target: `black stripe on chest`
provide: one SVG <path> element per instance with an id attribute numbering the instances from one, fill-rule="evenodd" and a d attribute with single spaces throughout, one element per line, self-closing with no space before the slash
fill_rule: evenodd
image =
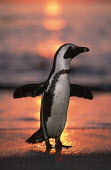
<path id="1" fill-rule="evenodd" d="M 51 109 L 53 104 L 53 100 L 55 93 L 54 95 L 55 88 L 60 76 L 64 74 L 69 74 L 69 70 L 62 70 L 56 74 L 52 80 L 51 84 L 48 91 L 44 93 L 43 102 L 43 119 L 45 123 L 51 115 Z"/>

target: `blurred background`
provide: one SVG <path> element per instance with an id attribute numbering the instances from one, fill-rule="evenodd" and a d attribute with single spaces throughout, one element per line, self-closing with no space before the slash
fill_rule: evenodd
<path id="1" fill-rule="evenodd" d="M 72 61 L 71 66 L 71 71 L 70 78 L 72 83 L 77 83 L 104 90 L 110 90 L 111 86 L 111 6 L 110 1 L 90 1 L 83 0 L 79 1 L 73 0 L 64 0 L 66 1 L 58 0 L 2 0 L 0 4 L 0 84 L 1 88 L 10 88 L 17 87 L 24 84 L 31 83 L 36 83 L 45 81 L 50 72 L 52 65 L 53 57 L 56 51 L 60 46 L 65 43 L 73 43 L 80 46 L 85 46 L 89 48 L 91 52 L 85 53 L 80 55 Z"/>
<path id="2" fill-rule="evenodd" d="M 73 43 L 80 46 L 87 46 L 91 51 L 78 55 L 71 63 L 71 68 L 70 79 L 71 83 L 78 84 L 86 86 L 95 91 L 94 94 L 94 100 L 90 101 L 78 98 L 71 98 L 69 108 L 67 128 L 111 128 L 111 105 L 110 107 L 111 95 L 110 91 L 111 89 L 111 5 L 110 1 L 94 0 L 52 0 L 1 0 L 0 3 L 0 90 L 0 117 L 1 129 L 6 129 L 39 128 L 39 123 L 40 97 L 32 98 L 26 98 L 15 100 L 12 98 L 14 89 L 19 86 L 30 83 L 39 83 L 46 80 L 52 67 L 53 57 L 57 49 L 64 43 Z"/>

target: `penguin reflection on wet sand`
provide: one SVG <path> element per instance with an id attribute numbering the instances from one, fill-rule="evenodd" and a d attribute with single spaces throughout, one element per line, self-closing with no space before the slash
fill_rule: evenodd
<path id="1" fill-rule="evenodd" d="M 40 143 L 44 141 L 45 141 L 46 147 L 47 149 L 51 149 L 52 147 L 49 140 L 50 138 L 54 138 L 55 140 L 55 148 L 60 150 L 63 146 L 60 137 L 64 129 L 66 123 L 67 117 L 67 113 L 69 102 L 70 97 L 74 96 L 86 98 L 84 99 L 93 99 L 93 95 L 92 94 L 89 90 L 82 86 L 73 84 L 70 84 L 69 77 L 70 64 L 71 60 L 79 54 L 84 52 L 88 52 L 90 50 L 86 47 L 80 47 L 76 45 L 68 43 L 63 45 L 59 48 L 55 54 L 53 64 L 53 66 L 48 78 L 45 82 L 38 84 L 30 84 L 22 86 L 16 89 L 13 95 L 14 98 L 28 97 L 29 96 L 34 97 L 38 96 L 42 94 L 40 116 L 40 129 L 37 131 L 30 137 L 26 140 L 26 142 L 34 144 L 35 143 Z"/>

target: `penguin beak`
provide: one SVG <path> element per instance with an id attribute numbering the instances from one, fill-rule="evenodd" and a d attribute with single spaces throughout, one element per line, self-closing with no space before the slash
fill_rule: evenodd
<path id="1" fill-rule="evenodd" d="M 71 46 L 69 47 L 64 56 L 64 59 L 68 59 L 69 58 L 73 59 L 75 57 L 79 54 L 84 52 L 88 52 L 89 50 L 89 48 L 85 47 L 81 47 L 74 45 L 73 47 Z"/>
<path id="2" fill-rule="evenodd" d="M 78 54 L 79 53 L 88 52 L 89 50 L 89 48 L 85 47 L 77 47 Z"/>
<path id="3" fill-rule="evenodd" d="M 89 50 L 90 49 L 86 47 L 82 47 L 84 50 L 84 52 L 88 52 Z"/>
<path id="4" fill-rule="evenodd" d="M 90 49 L 86 47 L 82 47 L 76 46 L 73 53 L 73 58 L 79 54 L 84 52 L 88 52 L 89 50 Z"/>

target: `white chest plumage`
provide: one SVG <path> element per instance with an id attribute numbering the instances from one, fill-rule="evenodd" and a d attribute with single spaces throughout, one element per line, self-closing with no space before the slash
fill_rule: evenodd
<path id="1" fill-rule="evenodd" d="M 59 136 L 62 132 L 64 128 L 66 122 L 67 116 L 67 111 L 69 102 L 70 94 L 70 86 L 69 81 L 68 74 L 64 74 L 60 76 L 57 83 L 56 84 L 54 92 L 53 103 L 51 109 L 51 116 L 49 117 L 47 123 L 46 121 L 46 126 L 48 135 L 52 137 Z"/>

